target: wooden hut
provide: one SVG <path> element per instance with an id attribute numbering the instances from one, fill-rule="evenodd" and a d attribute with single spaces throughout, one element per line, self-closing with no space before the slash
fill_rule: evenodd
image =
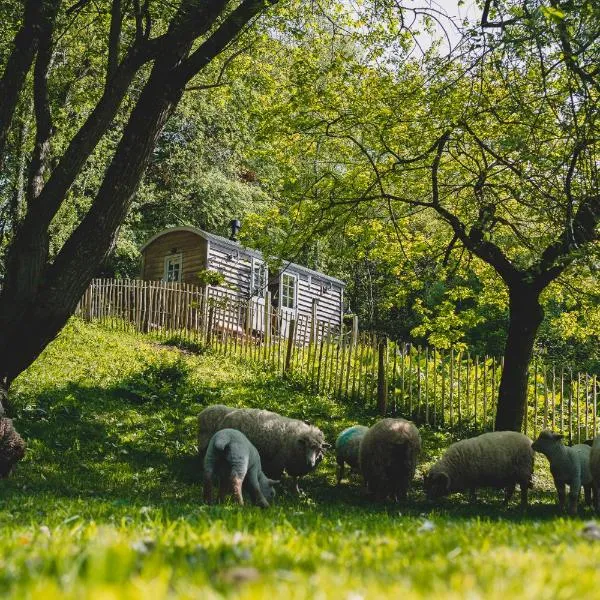
<path id="1" fill-rule="evenodd" d="M 266 262 L 259 251 L 242 246 L 239 242 L 192 227 L 170 227 L 155 235 L 146 242 L 141 249 L 143 260 L 141 276 L 145 280 L 174 281 L 202 285 L 206 283 L 207 273 L 216 272 L 223 276 L 223 281 L 213 287 L 220 288 L 229 295 L 242 300 L 252 299 L 253 303 L 260 305 L 265 301 L 266 292 L 270 290 L 272 306 L 287 317 L 295 319 L 310 317 L 316 308 L 317 320 L 338 327 L 343 319 L 343 299 L 345 283 L 339 279 L 294 263 L 285 263 L 278 273 L 269 273 Z"/>

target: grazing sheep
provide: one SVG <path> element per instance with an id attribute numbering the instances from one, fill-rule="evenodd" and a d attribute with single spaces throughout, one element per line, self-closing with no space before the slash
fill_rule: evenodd
<path id="1" fill-rule="evenodd" d="M 11 419 L 0 417 L 0 479 L 8 477 L 12 469 L 17 462 L 22 459 L 25 453 L 26 446 L 24 441 L 14 428 Z"/>
<path id="2" fill-rule="evenodd" d="M 295 479 L 295 486 L 297 490 L 297 477 L 307 474 L 315 468 L 323 458 L 324 451 L 329 445 L 325 442 L 323 433 L 317 428 L 299 420 L 284 417 L 276 413 L 260 409 L 237 409 L 225 415 L 218 425 L 218 429 L 227 428 L 236 429 L 244 433 L 257 449 L 260 455 L 264 472 L 270 477 L 276 479 L 280 478 L 284 470 Z"/>
<path id="3" fill-rule="evenodd" d="M 213 435 L 209 443 L 204 460 L 204 498 L 207 503 L 212 503 L 213 483 L 219 481 L 220 493 L 220 500 L 223 502 L 228 482 L 238 504 L 243 505 L 242 487 L 247 490 L 256 505 L 266 508 L 272 500 L 275 494 L 273 487 L 274 481 L 266 477 L 262 471 L 259 453 L 244 434 L 234 429 L 222 429 Z"/>
<path id="4" fill-rule="evenodd" d="M 235 408 L 230 407 L 220 404 L 216 404 L 208 407 L 201 411 L 198 417 L 198 450 L 201 461 L 203 460 L 206 450 L 211 439 L 215 432 L 222 428 L 217 426 L 225 415 L 235 410 Z"/>
<path id="5" fill-rule="evenodd" d="M 594 507 L 596 512 L 600 512 L 600 499 L 599 495 L 600 487 L 600 436 L 594 438 L 591 449 L 589 462 L 592 479 L 592 485 L 594 496 Z"/>
<path id="6" fill-rule="evenodd" d="M 347 428 L 340 433 L 336 440 L 335 445 L 337 468 L 337 484 L 339 485 L 344 475 L 344 464 L 347 463 L 352 470 L 359 470 L 359 449 L 361 441 L 369 427 L 358 425 Z"/>
<path id="7" fill-rule="evenodd" d="M 359 455 L 359 465 L 368 491 L 374 494 L 376 500 L 384 500 L 390 496 L 396 501 L 406 499 L 409 486 L 415 472 L 417 462 L 417 458 L 421 448 L 421 439 L 417 428 L 413 423 L 404 419 L 386 418 L 373 425 L 365 434 L 360 444 Z"/>
<path id="8" fill-rule="evenodd" d="M 565 485 L 569 485 L 569 513 L 574 516 L 577 512 L 578 499 L 581 487 L 584 486 L 586 503 L 591 503 L 592 481 L 592 475 L 590 469 L 590 458 L 591 448 L 585 444 L 577 444 L 571 447 L 567 447 L 563 443 L 561 434 L 556 434 L 549 430 L 543 430 L 533 445 L 533 449 L 546 455 L 549 461 L 551 471 L 557 491 L 560 509 L 564 511 L 565 503 Z"/>
<path id="9" fill-rule="evenodd" d="M 521 506 L 526 508 L 528 499 L 528 488 L 531 487 L 534 454 L 531 440 L 521 433 L 509 431 L 500 431 L 483 434 L 473 438 L 462 440 L 451 445 L 439 461 L 433 465 L 424 479 L 424 486 L 428 499 L 432 500 L 456 492 L 471 490 L 471 500 L 476 500 L 476 489 L 482 487 L 491 487 L 505 490 L 505 504 L 508 504 L 518 482 L 521 493 Z"/>

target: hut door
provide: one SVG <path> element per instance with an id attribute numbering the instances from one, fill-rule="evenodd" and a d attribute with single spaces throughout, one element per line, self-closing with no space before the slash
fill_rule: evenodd
<path id="1" fill-rule="evenodd" d="M 265 331 L 264 321 L 265 293 L 266 295 L 268 278 L 267 265 L 263 262 L 253 257 L 252 262 L 250 287 L 251 285 L 251 296 L 250 300 L 252 307 L 252 330 L 259 332 Z"/>
<path id="2" fill-rule="evenodd" d="M 280 327 L 280 334 L 287 338 L 290 320 L 297 318 L 298 294 L 298 275 L 289 273 L 283 273 L 280 278 L 280 288 L 279 293 L 280 301 L 279 305 L 280 309 L 281 322 Z"/>

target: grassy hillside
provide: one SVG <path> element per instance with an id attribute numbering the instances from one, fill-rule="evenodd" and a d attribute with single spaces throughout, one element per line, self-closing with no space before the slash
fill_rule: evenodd
<path id="1" fill-rule="evenodd" d="M 419 477 L 407 505 L 375 505 L 365 498 L 357 479 L 336 489 L 332 456 L 304 484 L 305 495 L 298 498 L 283 490 L 269 510 L 228 505 L 209 507 L 202 505 L 195 450 L 195 417 L 204 405 L 215 403 L 265 407 L 318 424 L 331 442 L 342 428 L 357 421 L 370 423 L 375 417 L 324 397 L 315 397 L 259 369 L 207 354 L 193 355 L 145 341 L 142 337 L 111 332 L 74 321 L 31 369 L 17 380 L 13 398 L 18 428 L 29 443 L 28 454 L 11 479 L 0 482 L 0 596 L 59 598 L 207 598 L 227 596 L 246 598 L 358 598 L 487 597 L 593 597 L 600 584 L 600 547 L 579 534 L 590 511 L 582 510 L 579 520 L 557 517 L 544 461 L 539 461 L 532 507 L 524 516 L 515 506 L 503 510 L 500 495 L 492 494 L 471 508 L 461 496 L 431 507 L 422 496 Z M 423 469 L 451 442 L 445 435 L 424 431 Z"/>

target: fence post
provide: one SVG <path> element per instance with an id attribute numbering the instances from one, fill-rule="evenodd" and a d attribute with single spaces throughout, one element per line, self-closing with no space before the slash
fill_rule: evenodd
<path id="1" fill-rule="evenodd" d="M 206 344 L 210 347 L 212 342 L 213 330 L 213 326 L 214 312 L 215 308 L 214 304 L 210 304 L 208 309 L 207 330 Z"/>
<path id="2" fill-rule="evenodd" d="M 271 342 L 271 328 L 272 324 L 271 319 L 271 294 L 270 290 L 265 292 L 264 313 L 264 344 L 265 348 L 264 353 L 264 361 L 268 360 L 269 354 L 269 346 Z"/>
<path id="3" fill-rule="evenodd" d="M 377 401 L 378 411 L 381 416 L 385 416 L 387 411 L 387 400 L 388 390 L 385 365 L 386 365 L 385 359 L 387 347 L 387 337 L 384 336 L 379 342 L 378 353 L 378 373 L 377 396 Z"/>
<path id="4" fill-rule="evenodd" d="M 288 330 L 288 341 L 285 361 L 284 370 L 287 374 L 290 370 L 292 355 L 294 347 L 294 341 L 296 329 L 296 319 L 291 319 Z"/>
<path id="5" fill-rule="evenodd" d="M 313 345 L 317 342 L 318 332 L 318 300 L 313 298 L 312 304 L 311 327 L 310 344 Z"/>

